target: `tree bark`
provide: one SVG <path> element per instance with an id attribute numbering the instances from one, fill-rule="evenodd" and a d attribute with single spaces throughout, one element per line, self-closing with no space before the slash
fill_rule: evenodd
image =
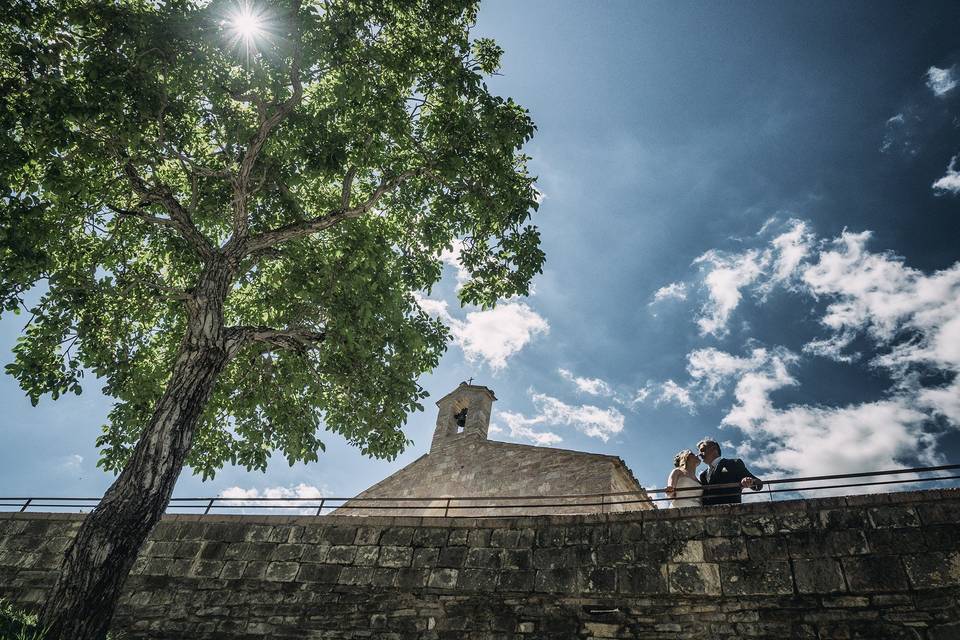
<path id="1" fill-rule="evenodd" d="M 207 268 L 188 303 L 188 327 L 174 363 L 170 379 L 129 461 L 96 508 L 85 520 L 64 558 L 57 581 L 47 600 L 41 616 L 42 626 L 48 629 L 45 640 L 102 640 L 106 635 L 121 589 L 142 545 L 164 512 L 190 449 L 199 419 L 214 389 L 216 381 L 232 356 L 223 325 L 223 304 L 229 284 L 229 272 L 220 265 L 221 269 Z"/>

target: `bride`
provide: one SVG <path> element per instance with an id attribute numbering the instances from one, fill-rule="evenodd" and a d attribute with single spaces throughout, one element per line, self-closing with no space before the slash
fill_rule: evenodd
<path id="1" fill-rule="evenodd" d="M 675 508 L 686 507 L 697 507 L 702 506 L 702 498 L 703 490 L 695 474 L 695 470 L 700 463 L 700 458 L 690 450 L 686 449 L 681 451 L 675 456 L 674 463 L 675 468 L 671 472 L 668 478 L 666 490 L 667 495 L 672 498 L 671 506 Z"/>

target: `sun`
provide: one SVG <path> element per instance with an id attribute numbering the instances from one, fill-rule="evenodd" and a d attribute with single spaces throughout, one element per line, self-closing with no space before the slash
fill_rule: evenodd
<path id="1" fill-rule="evenodd" d="M 222 24 L 228 31 L 231 44 L 242 51 L 249 60 L 256 56 L 258 50 L 270 37 L 271 26 L 267 12 L 263 9 L 249 2 L 243 2 L 236 5 L 230 13 L 224 16 Z"/>
<path id="2" fill-rule="evenodd" d="M 230 27 L 235 33 L 237 37 L 247 42 L 251 42 L 262 36 L 266 33 L 264 17 L 255 11 L 251 6 L 243 6 L 238 8 L 232 17 L 229 22 Z"/>

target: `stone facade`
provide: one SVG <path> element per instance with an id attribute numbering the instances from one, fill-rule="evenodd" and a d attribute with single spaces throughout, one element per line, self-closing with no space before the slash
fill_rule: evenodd
<path id="1" fill-rule="evenodd" d="M 960 638 L 960 490 L 931 491 L 608 514 L 485 519 L 453 518 L 168 516 L 155 528 L 129 579 L 113 626 L 129 640 L 154 639 L 240 640 L 293 639 L 459 640 L 612 638 L 656 640 L 681 639 L 953 640 Z M 54 579 L 60 556 L 84 517 L 72 514 L 0 514 L 0 596 L 28 606 L 39 603 Z"/>
<path id="2" fill-rule="evenodd" d="M 646 493 L 620 457 L 559 449 L 492 441 L 488 439 L 489 423 L 495 395 L 488 387 L 463 383 L 458 388 L 438 401 L 438 417 L 430 452 L 362 493 L 335 511 L 335 515 L 458 516 L 492 516 L 597 513 L 652 509 Z M 496 501 L 474 500 L 447 500 L 448 497 L 486 497 L 498 497 Z M 625 493 L 611 501 L 598 494 Z M 401 501 L 373 498 L 406 498 Z M 549 496 L 579 496 L 575 498 L 558 498 Z"/>

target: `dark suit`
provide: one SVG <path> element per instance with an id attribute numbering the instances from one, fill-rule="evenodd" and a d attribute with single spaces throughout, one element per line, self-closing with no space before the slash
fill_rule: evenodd
<path id="1" fill-rule="evenodd" d="M 732 483 L 738 483 L 745 478 L 752 478 L 757 481 L 755 485 L 758 489 L 762 487 L 762 482 L 748 470 L 742 460 L 721 458 L 717 462 L 714 473 L 708 477 L 709 469 L 700 473 L 700 482 L 704 486 L 703 505 L 728 504 L 739 504 L 741 500 L 741 486 L 710 489 L 711 485 L 720 485 Z"/>

